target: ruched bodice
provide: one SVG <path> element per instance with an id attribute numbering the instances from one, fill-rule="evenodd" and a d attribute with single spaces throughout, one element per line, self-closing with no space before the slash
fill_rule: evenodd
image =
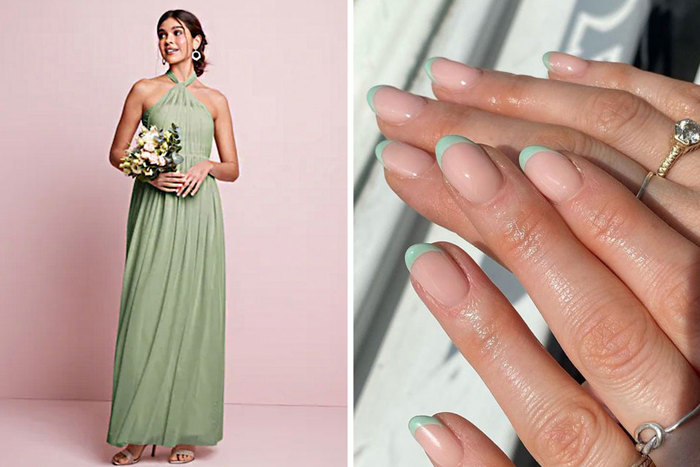
<path id="1" fill-rule="evenodd" d="M 180 129 L 182 149 L 179 153 L 185 157 L 184 165 L 180 170 L 187 170 L 191 162 L 187 156 L 196 159 L 209 158 L 211 151 L 214 132 L 214 123 L 211 113 L 204 103 L 194 96 L 188 87 L 197 77 L 194 71 L 184 82 L 179 82 L 172 70 L 168 69 L 166 74 L 175 84 L 152 106 L 143 113 L 142 122 L 145 126 L 155 125 L 160 128 L 169 128 L 171 123 L 175 123 Z"/>

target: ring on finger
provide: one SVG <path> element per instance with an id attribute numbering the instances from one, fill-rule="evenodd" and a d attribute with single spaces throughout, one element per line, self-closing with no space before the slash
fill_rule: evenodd
<path id="1" fill-rule="evenodd" d="M 648 454 L 653 450 L 659 448 L 662 444 L 666 436 L 693 417 L 700 414 L 700 402 L 696 407 L 682 417 L 674 424 L 664 428 L 659 424 L 655 422 L 646 422 L 641 424 L 635 429 L 634 436 L 636 443 L 636 448 L 642 456 L 643 462 L 634 465 L 651 465 L 643 463 L 649 458 Z M 647 430 L 651 430 L 655 433 L 646 441 L 641 438 L 642 434 Z"/>
<path id="2" fill-rule="evenodd" d="M 656 172 L 651 171 L 647 174 L 640 187 L 636 197 L 640 199 L 646 187 L 654 175 L 664 178 L 667 173 L 678 158 L 684 154 L 694 149 L 700 145 L 700 124 L 691 119 L 686 118 L 676 122 L 674 126 L 674 134 L 670 151 L 659 167 Z"/>

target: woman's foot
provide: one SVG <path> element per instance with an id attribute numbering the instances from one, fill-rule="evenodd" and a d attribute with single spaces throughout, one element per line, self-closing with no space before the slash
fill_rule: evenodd
<path id="1" fill-rule="evenodd" d="M 141 445 L 127 444 L 127 446 L 113 456 L 112 460 L 120 465 L 128 465 L 134 462 L 125 454 L 121 451 L 128 450 L 132 454 L 134 459 L 139 459 L 144 450 L 146 445 Z"/>
<path id="2" fill-rule="evenodd" d="M 170 456 L 168 461 L 183 462 L 191 461 L 194 457 L 187 453 L 182 453 L 174 454 L 179 449 L 188 449 L 194 452 L 194 446 L 186 444 L 178 444 L 172 448 Z"/>

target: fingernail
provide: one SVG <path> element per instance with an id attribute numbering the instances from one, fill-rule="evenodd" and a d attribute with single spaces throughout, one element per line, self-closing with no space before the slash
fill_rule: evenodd
<path id="1" fill-rule="evenodd" d="M 375 149 L 375 155 L 384 167 L 400 175 L 408 177 L 417 177 L 434 165 L 434 159 L 430 154 L 413 146 L 399 141 L 390 140 L 386 140 L 379 143 Z"/>
<path id="2" fill-rule="evenodd" d="M 470 67 L 461 63 L 440 57 L 431 57 L 424 64 L 425 71 L 431 80 L 438 85 L 447 89 L 454 91 L 459 91 L 467 88 L 474 83 L 481 73 L 479 69 Z"/>
<path id="3" fill-rule="evenodd" d="M 412 435 L 428 455 L 432 459 L 441 466 L 448 467 L 457 466 L 462 460 L 463 456 L 463 452 L 461 444 L 452 431 L 435 417 L 419 415 L 411 418 L 409 422 L 409 429 Z"/>
<path id="4" fill-rule="evenodd" d="M 430 296 L 446 307 L 451 307 L 463 302 L 469 290 L 469 285 L 463 272 L 449 256 L 446 252 L 434 245 L 426 243 L 412 245 L 406 250 L 405 257 L 405 262 L 410 274 Z"/>
<path id="5" fill-rule="evenodd" d="M 436 145 L 436 155 L 438 163 L 447 179 L 466 200 L 475 203 L 481 203 L 492 199 L 501 187 L 503 179 L 499 169 L 494 164 L 484 150 L 472 141 L 460 135 L 448 135 L 441 138 Z"/>
<path id="6" fill-rule="evenodd" d="M 374 113 L 384 120 L 388 122 L 396 125 L 404 123 L 415 117 L 426 104 L 425 100 L 419 96 L 398 89 L 392 86 L 384 85 L 377 85 L 369 89 L 367 96 L 367 100 Z"/>
<path id="7" fill-rule="evenodd" d="M 559 52 L 552 51 L 546 53 L 542 56 L 542 60 L 546 68 L 553 73 L 569 76 L 577 76 L 583 74 L 588 65 L 588 61 L 572 55 Z"/>
<path id="8" fill-rule="evenodd" d="M 570 198 L 579 191 L 582 185 L 582 179 L 578 170 L 567 157 L 549 148 L 541 146 L 528 146 L 521 151 L 519 158 L 519 163 L 525 174 L 546 197 L 556 202 L 561 202 Z"/>

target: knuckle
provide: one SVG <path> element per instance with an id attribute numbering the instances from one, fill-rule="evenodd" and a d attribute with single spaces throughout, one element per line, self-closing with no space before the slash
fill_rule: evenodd
<path id="1" fill-rule="evenodd" d="M 693 341 L 700 341 L 700 289 L 695 278 L 700 267 L 700 261 L 694 259 L 684 266 L 680 266 L 674 263 L 669 263 L 655 274 L 655 279 L 650 288 L 655 291 L 652 301 L 652 309 L 659 310 L 664 318 L 664 326 L 668 332 L 674 335 L 683 336 Z"/>
<path id="2" fill-rule="evenodd" d="M 507 257 L 519 260 L 524 260 L 536 263 L 540 257 L 546 253 L 546 246 L 552 243 L 545 240 L 552 236 L 547 234 L 551 229 L 547 218 L 535 208 L 531 209 L 522 208 L 501 224 L 500 231 L 497 239 L 500 252 Z M 522 206 L 524 203 L 516 203 Z"/>
<path id="3" fill-rule="evenodd" d="M 493 107 L 500 110 L 503 106 L 515 107 L 529 97 L 534 79 L 535 78 L 525 75 L 514 74 L 509 76 L 505 82 L 501 91 L 498 95 L 492 96 L 490 102 Z"/>
<path id="4" fill-rule="evenodd" d="M 595 446 L 600 441 L 602 426 L 601 413 L 590 403 L 574 401 L 566 404 L 567 406 L 550 413 L 548 417 L 543 417 L 543 421 L 536 423 L 535 448 L 542 458 L 547 460 L 547 465 L 588 465 L 590 460 L 595 454 Z"/>
<path id="5" fill-rule="evenodd" d="M 578 343 L 578 354 L 584 366 L 591 372 L 600 376 L 603 380 L 612 382 L 616 385 L 623 386 L 638 374 L 641 368 L 639 363 L 645 360 L 646 326 L 646 320 L 628 318 L 624 321 L 620 315 L 610 315 L 608 309 L 630 309 L 630 304 L 625 298 L 623 303 L 616 303 L 616 300 L 607 298 L 594 309 L 592 323 L 586 325 L 581 331 Z M 626 316 L 634 315 L 631 313 Z"/>
<path id="6" fill-rule="evenodd" d="M 591 153 L 591 142 L 590 138 L 578 131 L 568 127 L 560 126 L 552 126 L 537 130 L 533 133 L 531 138 L 527 144 L 542 144 L 553 149 L 561 151 L 565 151 L 576 154 L 581 154 L 586 155 Z"/>
<path id="7" fill-rule="evenodd" d="M 630 217 L 624 206 L 619 204 L 616 198 L 610 198 L 606 201 L 600 201 L 600 203 L 588 216 L 588 223 L 590 230 L 590 235 L 593 240 L 608 246 L 616 245 L 623 241 L 623 247 L 627 238 L 628 240 L 635 232 L 634 218 Z"/>
<path id="8" fill-rule="evenodd" d="M 610 140 L 614 140 L 620 137 L 619 133 L 629 122 L 634 120 L 638 121 L 644 118 L 644 113 L 647 108 L 642 100 L 626 91 L 614 90 L 603 90 L 592 95 L 585 109 L 584 115 L 586 125 L 593 128 L 596 132 L 607 136 Z"/>

